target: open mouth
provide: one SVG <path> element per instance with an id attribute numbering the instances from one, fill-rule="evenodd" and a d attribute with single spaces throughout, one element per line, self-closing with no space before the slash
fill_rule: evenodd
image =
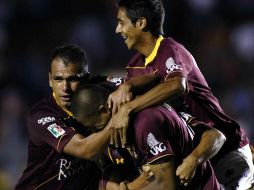
<path id="1" fill-rule="evenodd" d="M 126 42 L 127 38 L 127 36 L 122 36 L 125 42 Z"/>

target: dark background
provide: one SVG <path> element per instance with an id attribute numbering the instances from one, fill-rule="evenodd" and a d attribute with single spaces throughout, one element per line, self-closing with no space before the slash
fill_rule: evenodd
<path id="1" fill-rule="evenodd" d="M 75 43 L 85 49 L 89 58 L 89 69 L 92 74 L 101 74 L 117 76 L 123 76 L 125 72 L 124 67 L 133 52 L 128 51 L 120 36 L 115 35 L 116 20 L 115 16 L 116 12 L 113 0 L 95 0 L 91 1 L 71 0 L 0 0 L 0 190 L 12 189 L 25 165 L 27 154 L 26 114 L 31 105 L 50 92 L 48 85 L 48 67 L 50 55 L 54 47 L 69 43 Z M 247 132 L 252 143 L 254 139 L 253 123 L 254 93 L 254 0 L 163 0 L 166 10 L 165 33 L 184 45 L 193 55 L 214 93 L 218 98 L 226 113 L 236 119 Z"/>

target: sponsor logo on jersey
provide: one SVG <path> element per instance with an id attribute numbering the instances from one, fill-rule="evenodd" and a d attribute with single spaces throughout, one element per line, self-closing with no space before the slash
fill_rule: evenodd
<path id="1" fill-rule="evenodd" d="M 124 158 L 116 158 L 116 164 L 124 164 Z"/>
<path id="2" fill-rule="evenodd" d="M 116 86 L 118 86 L 122 84 L 123 80 L 122 78 L 120 78 L 114 77 L 109 80 L 109 81 L 113 83 L 115 83 Z"/>
<path id="3" fill-rule="evenodd" d="M 172 57 L 168 58 L 165 64 L 167 69 L 167 71 L 165 72 L 170 73 L 176 70 L 182 70 L 182 67 L 179 65 L 175 64 L 175 63 Z"/>
<path id="4" fill-rule="evenodd" d="M 59 164 L 59 168 L 58 179 L 60 182 L 63 178 L 67 178 L 78 174 L 82 172 L 83 171 L 87 170 L 87 167 L 89 167 L 88 162 L 87 165 L 83 163 L 80 159 L 77 159 L 70 161 L 66 159 L 62 158 L 63 159 L 58 160 L 56 164 Z"/>
<path id="5" fill-rule="evenodd" d="M 147 137 L 147 142 L 150 148 L 150 152 L 154 155 L 159 155 L 157 154 L 166 150 L 166 148 L 163 144 L 162 142 L 157 141 L 153 134 L 151 133 L 149 133 Z"/>
<path id="6" fill-rule="evenodd" d="M 57 138 L 65 133 L 65 131 L 59 126 L 55 123 L 51 125 L 47 128 L 50 132 L 52 134 Z"/>
<path id="7" fill-rule="evenodd" d="M 55 121 L 55 118 L 53 117 L 46 117 L 42 118 L 37 121 L 39 125 L 40 124 L 45 125 L 47 123 Z"/>

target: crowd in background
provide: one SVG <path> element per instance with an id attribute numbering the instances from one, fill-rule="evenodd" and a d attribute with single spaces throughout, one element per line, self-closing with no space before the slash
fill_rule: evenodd
<path id="1" fill-rule="evenodd" d="M 24 168 L 27 157 L 26 115 L 31 105 L 50 92 L 48 85 L 48 69 L 51 52 L 57 46 L 69 43 L 77 44 L 86 50 L 89 60 L 89 71 L 95 75 L 100 74 L 104 75 L 123 76 L 125 72 L 124 67 L 131 55 L 124 44 L 121 37 L 115 34 L 116 21 L 115 16 L 116 12 L 114 0 L 93 1 L 71 0 L 0 0 L 0 151 L 0 189 L 5 190 L 12 189 Z M 238 121 L 247 132 L 252 145 L 254 142 L 254 115 L 254 60 L 254 0 L 163 0 L 167 11 L 164 28 L 166 36 L 170 36 L 184 45 L 194 56 L 200 68 L 206 77 L 210 86 L 215 94 L 219 99 L 222 106 L 227 113 Z"/>

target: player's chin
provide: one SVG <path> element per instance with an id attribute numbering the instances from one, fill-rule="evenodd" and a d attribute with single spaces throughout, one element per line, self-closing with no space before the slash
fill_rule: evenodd
<path id="1" fill-rule="evenodd" d="M 62 105 L 67 108 L 71 107 L 71 102 L 69 101 L 63 101 Z"/>
<path id="2" fill-rule="evenodd" d="M 133 46 L 128 44 L 127 43 L 127 47 L 129 50 L 133 50 Z"/>

